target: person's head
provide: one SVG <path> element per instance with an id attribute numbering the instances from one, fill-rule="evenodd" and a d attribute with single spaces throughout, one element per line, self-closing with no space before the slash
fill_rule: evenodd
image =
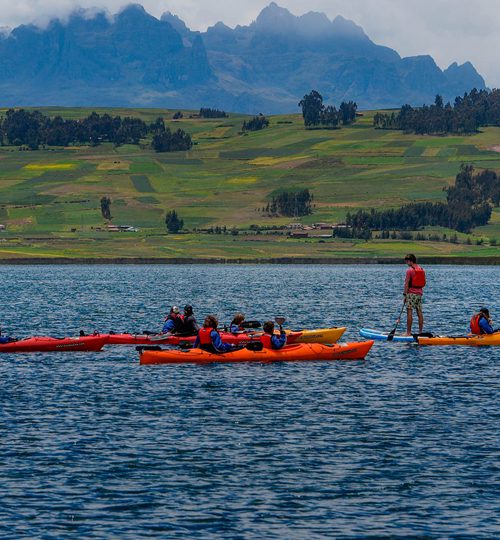
<path id="1" fill-rule="evenodd" d="M 184 308 L 184 314 L 188 316 L 193 314 L 193 307 L 190 305 L 186 305 Z"/>
<path id="2" fill-rule="evenodd" d="M 233 318 L 232 324 L 238 325 L 242 323 L 245 319 L 245 314 L 240 312 L 239 312 L 235 314 Z"/>
<path id="3" fill-rule="evenodd" d="M 171 315 L 177 316 L 180 312 L 180 311 L 178 306 L 172 306 L 170 312 Z"/>
<path id="4" fill-rule="evenodd" d="M 416 264 L 417 260 L 414 254 L 407 254 L 405 257 L 405 262 L 409 265 Z"/>
<path id="5" fill-rule="evenodd" d="M 485 316 L 485 317 L 489 319 L 490 318 L 490 314 L 488 309 L 484 307 L 482 308 L 481 308 L 479 312 Z"/>
<path id="6" fill-rule="evenodd" d="M 213 315 L 209 315 L 205 318 L 203 326 L 206 328 L 210 328 L 217 329 L 218 325 L 218 319 Z"/>
<path id="7" fill-rule="evenodd" d="M 273 321 L 268 321 L 263 324 L 263 329 L 265 333 L 269 333 L 270 334 L 274 333 L 274 330 L 275 326 Z"/>

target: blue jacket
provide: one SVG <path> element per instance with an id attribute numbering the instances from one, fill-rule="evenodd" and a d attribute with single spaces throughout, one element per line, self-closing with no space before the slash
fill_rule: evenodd
<path id="1" fill-rule="evenodd" d="M 232 345 L 223 342 L 218 332 L 213 329 L 210 334 L 211 339 L 213 347 L 218 352 L 222 353 L 227 352 L 233 349 Z M 199 337 L 197 336 L 194 344 L 194 348 L 199 347 Z"/>
<path id="2" fill-rule="evenodd" d="M 162 333 L 173 333 L 175 330 L 175 324 L 174 320 L 170 319 L 168 319 L 165 323 L 162 330 Z"/>
<path id="3" fill-rule="evenodd" d="M 479 321 L 479 325 L 482 331 L 482 333 L 487 334 L 493 334 L 494 330 L 486 318 L 487 317 L 481 317 Z"/>
<path id="4" fill-rule="evenodd" d="M 272 344 L 274 349 L 281 349 L 286 343 L 286 334 L 283 330 L 278 337 L 278 335 L 273 335 L 271 339 Z"/>
<path id="5" fill-rule="evenodd" d="M 236 324 L 232 324 L 230 325 L 230 329 L 229 331 L 234 334 L 243 333 L 244 331 L 239 327 L 240 326 Z"/>

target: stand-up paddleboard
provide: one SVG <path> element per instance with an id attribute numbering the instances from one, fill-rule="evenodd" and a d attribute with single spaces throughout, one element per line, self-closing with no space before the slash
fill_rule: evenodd
<path id="1" fill-rule="evenodd" d="M 389 333 L 371 329 L 364 328 L 360 330 L 360 335 L 368 339 L 382 341 L 388 341 Z M 416 341 L 413 336 L 401 335 L 395 334 L 392 340 L 390 341 L 394 342 L 415 343 Z"/>

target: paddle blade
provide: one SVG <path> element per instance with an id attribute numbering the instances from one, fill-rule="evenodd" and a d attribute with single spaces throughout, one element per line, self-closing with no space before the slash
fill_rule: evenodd
<path id="1" fill-rule="evenodd" d="M 262 326 L 261 322 L 257 321 L 244 321 L 240 324 L 243 328 L 247 328 L 254 329 L 259 328 Z"/>
<path id="2" fill-rule="evenodd" d="M 251 342 L 246 345 L 245 348 L 251 351 L 258 352 L 263 350 L 263 345 L 261 342 L 257 341 L 255 342 Z"/>

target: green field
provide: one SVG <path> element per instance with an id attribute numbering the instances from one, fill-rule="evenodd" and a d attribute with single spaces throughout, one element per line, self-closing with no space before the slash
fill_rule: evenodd
<path id="1" fill-rule="evenodd" d="M 149 122 L 161 115 L 175 130 L 179 127 L 192 134 L 195 143 L 191 151 L 158 154 L 150 150 L 146 140 L 141 147 L 129 145 L 116 148 L 110 144 L 28 151 L 6 146 L 0 148 L 0 222 L 8 228 L 0 234 L 0 253 L 3 258 L 28 257 L 226 257 L 231 258 L 308 257 L 394 257 L 405 251 L 413 251 L 422 255 L 494 256 L 499 254 L 498 247 L 489 245 L 492 238 L 500 242 L 500 211 L 496 209 L 490 224 L 474 231 L 467 245 L 465 235 L 459 235 L 459 243 L 374 240 L 369 242 L 322 239 L 292 239 L 276 234 L 250 235 L 166 234 L 164 219 L 166 211 L 174 208 L 182 218 L 187 229 L 221 226 L 243 230 L 254 224 L 262 226 L 287 225 L 292 218 L 269 218 L 260 211 L 277 191 L 308 188 L 314 194 L 315 212 L 300 221 L 304 224 L 343 221 L 347 212 L 362 208 L 396 207 L 411 201 L 435 201 L 445 199 L 443 188 L 452 183 L 462 161 L 472 163 L 478 168 L 493 168 L 500 172 L 500 153 L 491 149 L 500 145 L 500 128 L 486 128 L 476 135 L 440 137 L 406 135 L 401 132 L 374 130 L 372 126 L 373 113 L 366 112 L 354 126 L 335 130 L 305 130 L 300 115 L 271 116 L 269 129 L 244 135 L 240 131 L 244 116 L 235 114 L 223 119 L 190 118 L 187 110 L 182 120 L 170 120 L 174 111 L 143 109 L 106 109 L 112 114 L 138 116 Z M 101 196 L 110 196 L 113 224 L 139 227 L 138 233 L 108 232 L 100 211 Z M 71 109 L 41 108 L 45 114 L 76 118 L 88 115 L 94 109 Z"/>

